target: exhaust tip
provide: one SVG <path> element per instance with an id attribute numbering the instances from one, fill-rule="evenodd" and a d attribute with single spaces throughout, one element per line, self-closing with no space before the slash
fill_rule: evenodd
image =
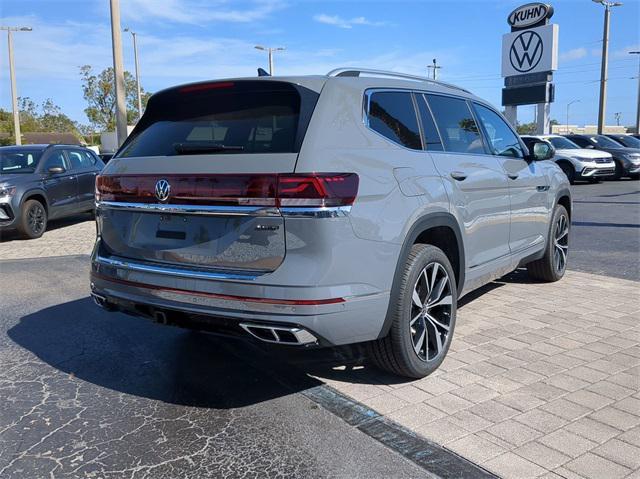
<path id="1" fill-rule="evenodd" d="M 91 296 L 95 304 L 100 307 L 104 309 L 107 301 L 105 297 L 96 293 L 91 292 Z"/>
<path id="2" fill-rule="evenodd" d="M 298 327 L 292 327 L 269 325 L 250 323 L 240 323 L 241 327 L 252 336 L 264 342 L 291 345 L 306 345 L 318 343 L 318 340 L 313 334 L 306 330 Z"/>

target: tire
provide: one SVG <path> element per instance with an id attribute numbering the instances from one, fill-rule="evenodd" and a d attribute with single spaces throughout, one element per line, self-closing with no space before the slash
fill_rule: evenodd
<path id="1" fill-rule="evenodd" d="M 558 204 L 555 208 L 552 219 L 549 236 L 547 243 L 544 257 L 540 259 L 527 264 L 527 268 L 529 276 L 535 279 L 547 282 L 554 282 L 560 280 L 564 275 L 566 271 L 570 228 L 570 222 L 568 213 L 564 206 Z"/>
<path id="2" fill-rule="evenodd" d="M 631 174 L 633 175 L 629 175 L 632 180 L 639 180 L 640 178 L 640 174 Z"/>
<path id="3" fill-rule="evenodd" d="M 616 160 L 615 163 L 615 172 L 613 176 L 611 178 L 615 180 L 619 180 L 622 178 L 624 170 L 623 166 L 621 162 Z"/>
<path id="4" fill-rule="evenodd" d="M 18 231 L 24 238 L 31 239 L 39 238 L 46 231 L 47 223 L 47 213 L 43 204 L 36 200 L 27 200 L 21 207 L 19 223 L 17 227 Z"/>
<path id="5" fill-rule="evenodd" d="M 412 378 L 422 378 L 430 374 L 438 368 L 446 356 L 454 333 L 457 305 L 457 292 L 454 272 L 449 260 L 442 250 L 432 245 L 417 244 L 412 247 L 405 264 L 397 293 L 390 298 L 390 312 L 393 318 L 389 333 L 385 337 L 368 343 L 368 355 L 376 365 L 394 374 Z M 430 307 L 425 305 L 430 300 Z M 431 293 L 433 297 L 429 300 Z"/>
<path id="6" fill-rule="evenodd" d="M 600 183 L 600 180 L 597 178 L 589 178 L 589 182 L 592 184 L 596 184 Z"/>
<path id="7" fill-rule="evenodd" d="M 568 181 L 572 186 L 575 182 L 575 171 L 573 167 L 570 163 L 562 162 L 558 164 L 567 177 Z"/>

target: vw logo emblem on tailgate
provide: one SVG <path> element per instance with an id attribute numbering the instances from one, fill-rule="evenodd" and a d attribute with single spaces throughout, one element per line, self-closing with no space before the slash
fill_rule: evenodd
<path id="1" fill-rule="evenodd" d="M 155 186 L 155 194 L 158 200 L 162 202 L 167 201 L 170 195 L 171 188 L 169 183 L 166 179 L 158 180 Z"/>

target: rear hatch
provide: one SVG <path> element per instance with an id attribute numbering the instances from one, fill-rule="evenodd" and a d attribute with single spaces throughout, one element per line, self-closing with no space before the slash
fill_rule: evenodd
<path id="1" fill-rule="evenodd" d="M 142 119 L 114 158 L 110 161 L 97 182 L 98 224 L 101 237 L 101 254 L 145 262 L 200 268 L 265 272 L 272 271 L 280 265 L 285 255 L 285 225 L 277 204 L 278 183 L 283 174 L 293 177 L 298 153 L 318 97 L 315 91 L 289 82 L 268 80 L 243 80 L 193 84 L 166 90 L 153 96 Z"/>

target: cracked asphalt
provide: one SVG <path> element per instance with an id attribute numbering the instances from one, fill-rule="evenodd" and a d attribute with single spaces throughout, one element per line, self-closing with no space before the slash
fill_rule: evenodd
<path id="1" fill-rule="evenodd" d="M 301 394 L 321 383 L 293 367 L 282 382 L 283 361 L 236 341 L 154 324 L 146 320 L 100 311 L 88 298 L 88 256 L 0 261 L 0 275 L 4 278 L 0 299 L 0 478 L 191 478 L 195 477 L 270 478 L 300 477 L 311 478 L 431 477 L 423 469 L 351 426 Z"/>

